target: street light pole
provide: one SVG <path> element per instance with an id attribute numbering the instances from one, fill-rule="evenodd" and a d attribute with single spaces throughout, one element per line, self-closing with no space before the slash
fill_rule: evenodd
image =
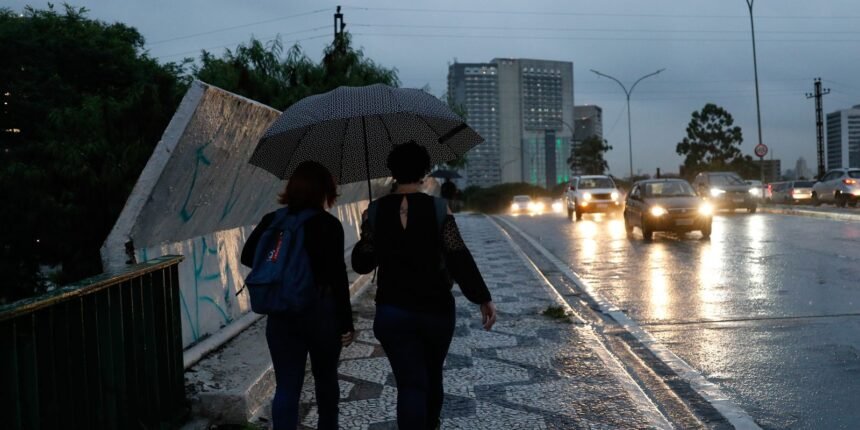
<path id="1" fill-rule="evenodd" d="M 630 178 L 633 179 L 633 167 L 632 144 L 632 132 L 631 117 L 630 98 L 633 91 L 638 83 L 647 78 L 658 74 L 665 70 L 665 68 L 658 70 L 655 72 L 640 77 L 631 87 L 629 91 L 623 83 L 616 78 L 592 69 L 590 71 L 600 76 L 608 78 L 614 81 L 620 85 L 626 96 L 628 119 L 628 136 L 629 156 Z"/>
<path id="2" fill-rule="evenodd" d="M 756 100 L 757 121 L 758 133 L 758 144 L 763 145 L 761 120 L 759 86 L 757 68 L 757 61 L 755 37 L 753 11 L 753 6 L 754 0 L 745 0 L 748 6 L 750 18 L 752 42 L 753 55 L 755 88 Z M 760 157 L 760 174 L 762 183 L 764 183 L 764 177 L 763 158 Z"/>

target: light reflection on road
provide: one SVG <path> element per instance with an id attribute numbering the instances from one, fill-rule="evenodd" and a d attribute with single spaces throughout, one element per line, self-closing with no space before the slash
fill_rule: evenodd
<path id="1" fill-rule="evenodd" d="M 581 222 L 570 222 L 564 217 L 520 218 L 514 223 L 569 265 L 590 287 L 622 310 L 711 381 L 726 389 L 725 393 L 754 416 L 764 428 L 856 428 L 860 415 L 855 403 L 860 396 L 860 282 L 860 224 L 763 214 L 725 214 L 715 216 L 710 240 L 701 240 L 700 233 L 682 234 L 657 233 L 652 242 L 645 242 L 638 230 L 628 239 L 620 219 L 588 216 Z"/>

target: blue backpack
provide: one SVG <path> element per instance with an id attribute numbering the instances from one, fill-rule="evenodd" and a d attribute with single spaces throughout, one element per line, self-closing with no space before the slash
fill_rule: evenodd
<path id="1" fill-rule="evenodd" d="M 259 314 L 271 314 L 300 312 L 309 308 L 314 304 L 319 296 L 313 277 L 309 257 L 304 247 L 304 222 L 319 212 L 314 210 L 304 210 L 298 213 L 289 213 L 285 207 L 277 210 L 271 223 L 262 234 L 257 244 L 252 269 L 245 280 L 249 292 L 252 311 Z"/>

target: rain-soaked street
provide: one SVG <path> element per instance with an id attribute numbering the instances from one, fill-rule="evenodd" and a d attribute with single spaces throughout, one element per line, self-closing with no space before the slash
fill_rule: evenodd
<path id="1" fill-rule="evenodd" d="M 637 229 L 629 239 L 619 218 L 590 218 L 574 223 L 559 215 L 506 217 L 565 262 L 590 285 L 707 378 L 718 385 L 765 428 L 856 428 L 860 420 L 860 249 L 860 223 L 781 215 L 736 213 L 715 215 L 711 241 L 703 241 L 697 232 L 686 235 L 656 234 L 653 242 L 645 242 Z"/>

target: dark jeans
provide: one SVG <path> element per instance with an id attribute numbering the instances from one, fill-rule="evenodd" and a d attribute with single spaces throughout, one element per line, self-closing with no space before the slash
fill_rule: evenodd
<path id="1" fill-rule="evenodd" d="M 341 346 L 337 325 L 334 302 L 330 297 L 322 300 L 313 308 L 299 315 L 269 315 L 266 328 L 266 337 L 273 363 L 276 380 L 276 389 L 272 405 L 273 429 L 296 429 L 298 422 L 298 407 L 305 374 L 305 365 L 308 354 L 310 354 L 312 370 L 315 381 L 316 395 L 319 417 L 318 429 L 338 429 L 338 408 L 339 392 L 337 368 Z"/>
<path id="2" fill-rule="evenodd" d="M 455 324 L 455 314 L 452 306 L 451 312 L 442 314 L 414 312 L 390 305 L 377 305 L 374 325 L 374 334 L 381 343 L 391 365 L 396 381 L 398 391 L 397 410 L 397 421 L 400 429 L 435 429 L 439 422 L 443 399 L 443 366 L 453 335 Z"/>

